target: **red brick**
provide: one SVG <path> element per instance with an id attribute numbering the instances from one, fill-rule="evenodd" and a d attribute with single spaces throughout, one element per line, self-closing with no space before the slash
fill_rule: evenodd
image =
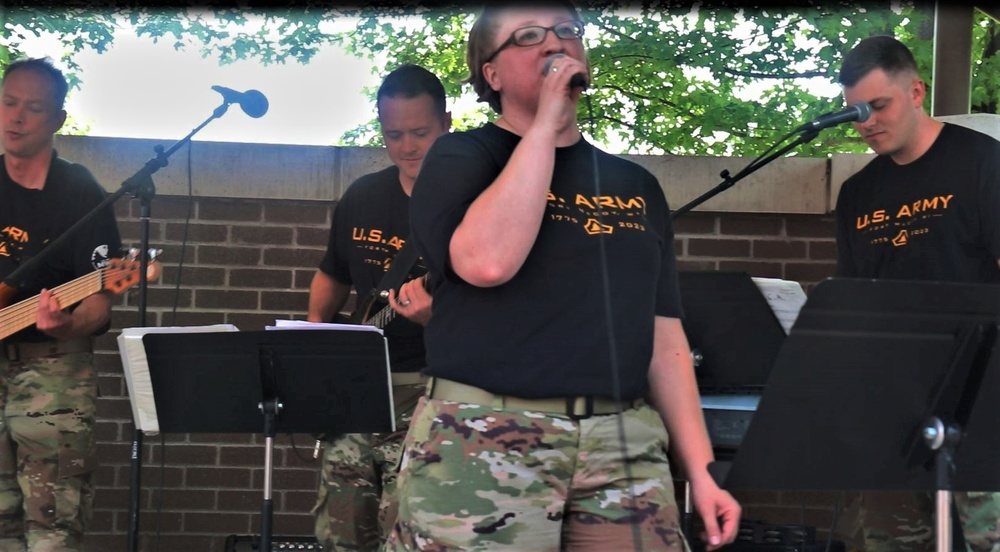
<path id="1" fill-rule="evenodd" d="M 159 325 L 164 326 L 191 326 L 210 325 L 224 323 L 226 317 L 224 313 L 192 312 L 179 311 L 175 314 L 168 312 L 161 313 L 161 319 Z"/>
<path id="2" fill-rule="evenodd" d="M 692 238 L 688 240 L 687 251 L 687 256 L 714 257 L 748 257 L 750 254 L 750 241 L 737 239 L 700 239 Z"/>
<path id="3" fill-rule="evenodd" d="M 325 249 L 329 240 L 329 228 L 325 227 L 299 227 L 296 231 L 296 244 L 300 246 L 313 247 Z"/>
<path id="4" fill-rule="evenodd" d="M 168 287 L 172 288 L 177 284 L 179 274 L 182 287 L 201 286 L 225 286 L 226 269 L 222 268 L 212 268 L 196 266 L 185 266 L 181 268 L 175 265 L 164 267 L 161 277 L 157 285 L 160 287 Z"/>
<path id="5" fill-rule="evenodd" d="M 837 246 L 834 240 L 827 241 L 817 240 L 808 241 L 808 258 L 812 260 L 826 260 L 835 261 L 837 258 Z"/>
<path id="6" fill-rule="evenodd" d="M 672 220 L 675 235 L 688 234 L 717 234 L 717 217 L 710 214 L 688 213 Z"/>
<path id="7" fill-rule="evenodd" d="M 239 222 L 262 221 L 262 205 L 251 200 L 205 199 L 201 199 L 198 203 L 197 219 L 201 221 L 228 221 Z"/>
<path id="8" fill-rule="evenodd" d="M 189 243 L 222 243 L 228 241 L 229 235 L 229 229 L 228 225 L 222 224 L 198 224 L 168 223 L 166 229 L 166 239 L 169 241 L 186 241 Z"/>
<path id="9" fill-rule="evenodd" d="M 161 454 L 165 451 L 165 458 L 167 465 L 176 466 L 218 465 L 219 461 L 219 447 L 212 445 L 176 444 L 172 444 L 165 447 L 154 446 L 148 461 L 158 464 L 161 462 Z"/>
<path id="10" fill-rule="evenodd" d="M 248 488 L 251 484 L 251 474 L 247 469 L 231 468 L 215 468 L 194 467 L 186 469 L 186 477 L 185 481 L 188 488 Z"/>
<path id="11" fill-rule="evenodd" d="M 781 237 L 784 227 L 784 217 L 777 215 L 750 215 L 728 214 L 719 216 L 720 224 L 720 234 L 727 236 L 743 235 L 752 236 L 766 236 Z"/>
<path id="12" fill-rule="evenodd" d="M 786 232 L 788 237 L 833 238 L 836 234 L 836 229 L 835 220 L 832 216 L 804 215 L 789 215 L 786 221 Z"/>
<path id="13" fill-rule="evenodd" d="M 715 261 L 701 260 L 697 261 L 687 260 L 678 260 L 677 267 L 679 271 L 713 271 L 718 270 L 718 263 Z"/>
<path id="14" fill-rule="evenodd" d="M 278 248 L 264 249 L 263 261 L 265 265 L 278 266 L 301 267 L 316 267 L 319 263 L 323 256 L 323 251 L 316 249 L 300 249 Z"/>
<path id="15" fill-rule="evenodd" d="M 281 292 L 277 291 L 263 291 L 261 294 L 261 308 L 270 311 L 301 312 L 305 313 L 308 309 L 308 292 L 304 290 L 302 291 Z"/>
<path id="16" fill-rule="evenodd" d="M 198 290 L 195 300 L 195 306 L 199 309 L 251 310 L 255 310 L 259 308 L 259 293 L 255 291 L 243 291 L 215 290 L 206 289 L 202 290 Z"/>
<path id="17" fill-rule="evenodd" d="M 814 283 L 834 275 L 836 267 L 835 263 L 816 262 L 812 263 L 787 263 L 785 269 L 786 278 L 802 282 Z"/>
<path id="18" fill-rule="evenodd" d="M 220 490 L 218 493 L 218 509 L 223 511 L 244 512 L 259 512 L 262 506 L 263 495 L 262 491 L 249 490 Z"/>
<path id="19" fill-rule="evenodd" d="M 284 245 L 292 245 L 294 232 L 293 228 L 273 226 L 250 226 L 238 225 L 232 227 L 232 242 L 238 244 Z"/>
<path id="20" fill-rule="evenodd" d="M 262 256 L 262 252 L 259 248 L 251 247 L 241 247 L 229 246 L 223 247 L 217 246 L 203 245 L 197 247 L 197 254 L 198 262 L 210 265 L 231 267 L 236 266 L 259 266 Z"/>
<path id="21" fill-rule="evenodd" d="M 280 202 L 268 202 L 264 208 L 264 218 L 266 222 L 285 224 L 313 224 L 328 225 L 330 221 L 332 202 L 284 201 Z"/>
<path id="22" fill-rule="evenodd" d="M 171 220 L 169 219 L 184 221 L 190 215 L 192 218 L 196 216 L 197 205 L 198 201 L 186 196 L 158 196 L 151 205 L 150 211 L 153 218 L 159 220 Z M 135 200 L 132 212 L 136 218 L 140 211 L 139 202 Z"/>
<path id="23" fill-rule="evenodd" d="M 807 253 L 806 242 L 802 241 L 776 240 L 753 240 L 753 257 L 756 259 L 790 259 L 801 260 L 805 258 Z"/>
<path id="24" fill-rule="evenodd" d="M 233 269 L 230 274 L 229 285 L 233 287 L 274 288 L 287 288 L 291 286 L 292 282 L 293 272 L 288 270 L 258 269 L 251 269 Z"/>
<path id="25" fill-rule="evenodd" d="M 206 533 L 223 534 L 230 533 L 235 534 L 246 533 L 251 530 L 251 514 L 203 512 L 189 512 L 184 514 L 184 533 Z"/>
<path id="26" fill-rule="evenodd" d="M 298 269 L 293 271 L 294 273 L 294 288 L 308 290 L 310 287 L 312 280 L 316 273 L 316 269 Z"/>
<path id="27" fill-rule="evenodd" d="M 719 266 L 719 271 L 732 272 L 745 272 L 752 277 L 779 278 L 783 278 L 781 263 L 769 262 L 747 261 L 720 261 Z"/>

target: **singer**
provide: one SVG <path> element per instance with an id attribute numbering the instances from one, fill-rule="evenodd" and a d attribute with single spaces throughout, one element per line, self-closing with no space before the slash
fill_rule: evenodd
<path id="1" fill-rule="evenodd" d="M 508 550 L 685 550 L 667 457 L 668 446 L 692 484 L 695 508 L 705 523 L 709 551 L 734 540 L 740 513 L 738 502 L 714 483 L 706 468 L 713 458 L 701 413 L 688 344 L 682 329 L 672 231 L 667 203 L 655 177 L 637 165 L 597 150 L 582 137 L 575 116 L 582 89 L 571 82 L 576 74 L 589 75 L 582 39 L 584 27 L 576 7 L 564 1 L 532 6 L 488 6 L 479 14 L 468 39 L 467 58 L 473 90 L 501 116 L 477 130 L 441 136 L 430 150 L 413 189 L 411 222 L 418 249 L 440 284 L 434 288 L 434 313 L 426 328 L 428 391 L 418 405 L 406 441 L 399 485 L 399 515 L 386 547 L 391 550 L 495 549 Z M 604 202 L 577 201 L 595 196 L 619 200 Z"/>
<path id="2" fill-rule="evenodd" d="M 113 210 L 109 207 L 59 247 L 23 282 L 4 282 L 20 288 L 3 297 L 15 303 L 38 296 L 37 307 L 16 316 L 28 315 L 37 323 L 6 338 L 0 348 L 0 551 L 79 551 L 91 514 L 94 472 L 97 468 L 94 434 L 97 412 L 97 374 L 92 361 L 92 337 L 107 330 L 111 314 L 110 292 L 99 292 L 83 299 L 75 309 L 64 308 L 49 290 L 104 267 L 109 253 L 119 251 L 121 243 Z M 105 199 L 105 192 L 88 169 L 60 158 L 54 149 L 54 135 L 66 119 L 64 104 L 68 86 L 63 74 L 46 59 L 28 59 L 12 62 L 4 71 L 0 109 L 3 149 L 0 167 L 0 278 L 6 278 L 23 262 L 30 259 Z M 12 322 L 17 311 L 7 313 L 3 321 Z"/>
<path id="3" fill-rule="evenodd" d="M 1000 283 L 1000 142 L 984 134 L 963 127 L 936 121 L 923 110 L 927 91 L 910 50 L 890 36 L 866 38 L 845 56 L 839 77 L 847 103 L 868 102 L 873 110 L 870 119 L 853 125 L 878 157 L 844 183 L 836 205 L 838 257 L 837 276 L 847 277 Z M 844 516 L 840 530 L 851 550 L 896 552 L 934 549 L 934 501 L 930 493 L 886 493 L 862 492 L 848 512 L 857 512 L 857 516 Z M 1000 495 L 991 493 L 954 493 L 965 537 L 971 551 L 995 550 L 1000 543 Z"/>

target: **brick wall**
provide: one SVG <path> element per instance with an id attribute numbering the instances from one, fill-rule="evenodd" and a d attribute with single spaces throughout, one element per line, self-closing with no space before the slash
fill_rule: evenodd
<path id="1" fill-rule="evenodd" d="M 309 281 L 324 250 L 332 202 L 299 200 L 194 198 L 193 202 L 178 196 L 158 196 L 152 204 L 151 246 L 162 249 L 162 277 L 149 287 L 147 323 L 154 326 L 231 323 L 243 330 L 260 330 L 278 318 L 302 318 L 306 310 Z M 140 527 L 142 550 L 176 550 L 222 551 L 227 534 L 257 534 L 262 497 L 264 454 L 262 435 L 172 435 L 144 437 Z M 744 270 L 751 275 L 797 280 L 808 286 L 833 273 L 835 254 L 832 217 L 825 215 L 755 215 L 693 212 L 676 220 L 676 244 L 682 270 Z M 131 412 L 115 338 L 122 327 L 137 326 L 137 290 L 124 293 L 115 311 L 112 331 L 98 340 L 101 394 L 98 429 L 100 462 L 94 521 L 88 540 L 91 550 L 125 551 L 130 474 Z M 318 480 L 317 465 L 311 458 L 313 440 L 307 435 L 279 436 L 274 461 L 274 534 L 279 535 L 310 535 L 312 530 L 311 509 Z M 747 515 L 787 523 L 807 522 L 825 528 L 831 509 L 807 493 L 741 493 Z M 125 243 L 139 244 L 138 201 L 132 200 L 115 205 Z M 191 217 L 181 270 L 182 242 L 190 203 Z"/>

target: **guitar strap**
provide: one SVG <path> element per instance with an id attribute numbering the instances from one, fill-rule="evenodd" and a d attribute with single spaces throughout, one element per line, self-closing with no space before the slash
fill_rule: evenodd
<path id="1" fill-rule="evenodd" d="M 415 247 L 412 242 L 412 236 L 408 237 L 403 246 L 393 259 L 390 266 L 379 283 L 375 290 L 377 299 L 384 303 L 388 301 L 388 291 L 391 289 L 397 289 L 403 282 L 415 263 L 418 255 Z"/>

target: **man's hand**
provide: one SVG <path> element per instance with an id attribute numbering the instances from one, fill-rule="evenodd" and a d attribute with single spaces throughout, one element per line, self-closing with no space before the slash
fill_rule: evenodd
<path id="1" fill-rule="evenodd" d="M 62 341 L 91 335 L 105 325 L 110 319 L 112 298 L 109 292 L 104 291 L 96 293 L 85 298 L 71 313 L 62 309 L 57 298 L 48 289 L 43 289 L 39 295 L 38 308 L 36 312 L 36 325 L 39 330 L 55 339 Z"/>
<path id="2" fill-rule="evenodd" d="M 38 306 L 36 317 L 36 325 L 39 330 L 57 339 L 65 339 L 64 335 L 71 333 L 73 322 L 72 315 L 62 310 L 57 298 L 47 289 L 42 289 L 39 295 Z"/>
<path id="3" fill-rule="evenodd" d="M 389 303 L 395 312 L 425 327 L 431 316 L 432 310 L 432 297 L 423 286 L 424 278 L 418 278 L 404 284 L 397 295 L 394 290 L 389 290 Z"/>

